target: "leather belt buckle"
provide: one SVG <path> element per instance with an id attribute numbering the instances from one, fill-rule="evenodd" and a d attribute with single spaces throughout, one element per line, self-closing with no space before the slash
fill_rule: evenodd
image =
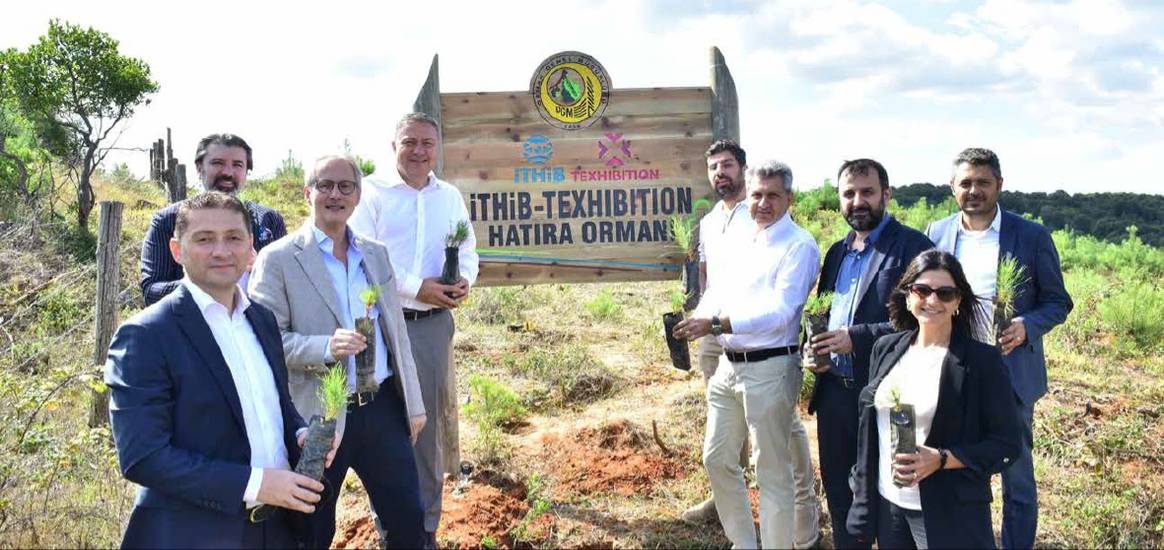
<path id="1" fill-rule="evenodd" d="M 843 387 L 850 390 L 854 388 L 855 384 L 854 379 L 850 377 L 838 377 Z"/>
<path id="2" fill-rule="evenodd" d="M 373 402 L 376 396 L 376 392 L 370 391 L 360 392 L 349 395 L 348 402 L 349 406 L 361 407 L 370 403 Z"/>

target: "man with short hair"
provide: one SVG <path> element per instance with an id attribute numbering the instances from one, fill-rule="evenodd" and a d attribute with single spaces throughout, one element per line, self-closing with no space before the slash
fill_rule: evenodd
<path id="1" fill-rule="evenodd" d="M 1003 514 L 1001 540 L 1003 548 L 1031 548 L 1035 543 L 1038 517 L 1037 490 L 1032 457 L 1033 435 L 1033 413 L 1036 401 L 1047 392 L 1047 378 L 1042 336 L 1064 321 L 1074 305 L 1064 286 L 1058 253 L 1050 234 L 1042 225 L 1002 209 L 997 203 L 1003 182 L 998 156 L 988 149 L 967 148 L 954 159 L 950 188 L 961 211 L 930 225 L 926 232 L 939 248 L 957 256 L 976 295 L 983 300 L 988 312 L 984 322 L 993 319 L 993 302 L 996 292 L 998 265 L 1004 258 L 1014 258 L 1023 269 L 1023 277 L 1015 292 L 1014 317 L 998 339 L 1019 408 L 1023 431 L 1023 450 L 1018 460 L 1002 472 Z M 993 327 L 982 332 L 994 336 Z"/>
<path id="2" fill-rule="evenodd" d="M 834 293 L 827 332 L 813 336 L 811 349 L 805 350 L 805 365 L 817 375 L 808 411 L 817 415 L 817 435 L 821 475 L 830 513 L 835 548 L 870 548 L 869 543 L 860 543 L 848 534 L 845 525 L 852 499 L 847 477 L 857 458 L 858 395 L 867 383 L 869 362 L 873 344 L 880 336 L 895 332 L 889 321 L 887 306 L 891 293 L 909 263 L 921 252 L 933 247 L 929 239 L 918 231 L 903 225 L 886 212 L 891 193 L 887 172 L 879 162 L 871 159 L 844 161 L 837 174 L 840 211 L 852 231 L 827 250 L 816 294 Z M 830 354 L 830 362 L 815 367 L 807 357 L 813 353 Z"/>
<path id="3" fill-rule="evenodd" d="M 455 328 L 451 309 L 458 307 L 467 296 L 478 273 L 478 259 L 475 236 L 470 226 L 467 238 L 458 246 L 459 280 L 450 286 L 439 282 L 445 258 L 446 239 L 460 222 L 469 223 L 468 212 L 459 190 L 432 174 L 440 148 L 438 123 L 431 116 L 421 113 L 409 113 L 398 122 L 392 146 L 397 163 L 382 176 L 379 171 L 370 178 L 350 223 L 356 232 L 380 241 L 387 246 L 396 276 L 395 290 L 401 303 L 418 375 L 425 410 L 429 412 L 429 420 L 415 447 L 422 503 L 425 508 L 425 528 L 433 545 L 440 518 L 444 468 L 444 433 L 450 429 L 445 413 L 456 409 L 453 383 L 452 341 Z"/>
<path id="4" fill-rule="evenodd" d="M 747 166 L 746 151 L 731 139 L 722 139 L 713 143 L 705 153 L 709 182 L 720 199 L 699 222 L 699 249 L 702 290 L 706 292 L 713 282 L 725 279 L 724 271 L 729 270 L 733 243 L 750 239 L 755 229 L 755 222 L 749 213 L 746 198 L 744 176 Z M 798 415 L 793 421 L 791 446 L 796 482 L 796 547 L 803 548 L 812 546 L 819 537 L 819 505 L 814 488 L 814 475 L 806 432 Z M 715 335 L 708 334 L 699 339 L 699 364 L 705 385 L 716 372 L 723 350 Z M 680 516 L 687 521 L 712 521 L 716 519 L 715 500 L 710 497 L 704 501 L 689 508 Z M 746 437 L 740 451 L 740 467 L 747 468 L 749 464 L 749 447 Z"/>
<path id="5" fill-rule="evenodd" d="M 305 437 L 306 425 L 292 403 L 279 333 L 274 316 L 261 305 L 251 303 L 236 284 L 252 258 L 251 223 L 244 205 L 231 195 L 210 191 L 178 204 L 175 214 L 175 232 L 168 245 L 174 261 L 183 266 L 185 275 L 171 294 L 132 317 L 118 329 L 109 348 L 105 379 L 110 392 L 111 425 L 123 476 L 141 487 L 123 537 L 122 548 L 284 548 L 298 545 L 286 510 L 313 513 L 324 485 L 291 471 Z M 269 519 L 255 524 L 248 512 L 260 504 L 280 507 Z"/>
<path id="6" fill-rule="evenodd" d="M 754 438 L 757 480 L 760 487 L 760 540 L 765 547 L 788 548 L 795 546 L 795 484 L 791 435 L 798 418 L 796 406 L 802 381 L 798 351 L 801 312 L 817 273 L 819 252 L 812 236 L 793 222 L 788 211 L 794 200 L 791 169 L 783 163 L 770 161 L 748 169 L 746 190 L 750 216 L 755 221 L 749 234 L 739 233 L 724 256 L 723 276 L 712 284 L 691 317 L 675 326 L 675 337 L 693 339 L 709 334 L 716 334 L 725 352 L 715 373 L 708 381 L 707 398 L 709 409 L 703 456 L 715 499 L 716 509 L 726 534 L 736 548 L 757 548 L 757 544 L 748 493 L 738 452 L 750 432 Z"/>
<path id="7" fill-rule="evenodd" d="M 426 543 L 416 466 L 412 448 L 427 419 L 400 303 L 394 291 L 396 283 L 386 247 L 351 231 L 347 223 L 361 197 L 361 171 L 351 156 L 330 155 L 319 158 L 305 175 L 304 195 L 310 206 L 310 217 L 298 231 L 264 249 L 256 259 L 250 286 L 251 298 L 275 312 L 291 374 L 290 392 L 299 411 L 310 416 L 322 410 L 317 394 L 325 364 L 339 361 L 347 369 L 350 400 L 337 428 L 342 438 L 334 464 L 324 473 L 331 487 L 340 488 L 350 466 L 361 479 L 386 535 L 389 548 L 419 548 Z M 331 491 L 311 519 L 311 547 L 326 548 L 332 542 L 339 491 Z M 354 356 L 374 345 L 374 390 L 357 393 L 358 381 Z M 375 336 L 372 342 L 355 330 L 355 318 L 372 317 Z M 385 288 L 371 308 L 365 306 L 360 295 L 373 285 Z"/>
<path id="8" fill-rule="evenodd" d="M 195 166 L 204 189 L 236 195 L 245 187 L 248 172 L 253 168 L 252 148 L 239 136 L 227 133 L 208 135 L 200 141 L 196 151 Z M 140 285 L 146 306 L 159 300 L 177 287 L 183 276 L 183 269 L 169 254 L 168 243 L 173 234 L 178 202 L 155 212 L 144 238 L 141 253 L 141 272 Z M 286 231 L 283 218 L 275 211 L 253 202 L 244 202 L 254 241 L 253 249 L 257 251 L 285 235 Z M 242 286 L 246 288 L 247 269 L 242 278 Z"/>

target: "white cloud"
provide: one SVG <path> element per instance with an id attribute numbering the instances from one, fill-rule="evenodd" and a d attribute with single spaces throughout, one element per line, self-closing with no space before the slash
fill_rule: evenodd
<path id="1" fill-rule="evenodd" d="M 1164 26 L 1164 7 L 1144 2 L 992 0 L 973 5 L 930 1 L 881 5 L 857 0 L 773 2 L 688 2 L 667 0 L 520 2 L 501 5 L 479 2 L 380 3 L 348 1 L 278 4 L 214 1 L 200 3 L 169 19 L 159 16 L 156 4 L 140 1 L 111 4 L 79 1 L 22 3 L 7 8 L 0 24 L 0 47 L 24 47 L 42 33 L 50 16 L 100 28 L 121 41 L 123 52 L 147 60 L 163 89 L 129 124 L 120 146 L 144 147 L 173 126 L 178 157 L 189 162 L 197 138 L 213 131 L 233 131 L 246 137 L 256 149 L 257 174 L 271 173 L 289 150 L 302 159 L 338 148 L 347 137 L 355 152 L 387 165 L 391 121 L 411 106 L 434 53 L 439 53 L 443 91 L 521 90 L 537 62 L 553 52 L 574 48 L 595 55 L 611 73 L 616 87 L 708 85 L 708 47 L 718 45 L 726 56 L 739 90 L 744 145 L 761 157 L 774 155 L 792 164 L 802 185 L 830 178 L 842 159 L 865 155 L 883 160 L 896 184 L 947 178 L 949 158 L 966 145 L 994 147 L 1003 158 L 1011 189 L 1087 191 L 1103 176 L 1119 189 L 1161 192 L 1133 175 L 1152 172 L 1152 151 L 1164 150 L 1164 41 L 1156 30 Z M 147 157 L 141 152 L 114 155 L 142 174 Z"/>

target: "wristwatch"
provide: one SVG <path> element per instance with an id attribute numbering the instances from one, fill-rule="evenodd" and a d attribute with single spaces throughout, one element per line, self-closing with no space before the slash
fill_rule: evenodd
<path id="1" fill-rule="evenodd" d="M 940 449 L 939 452 L 940 457 L 938 470 L 944 470 L 949 456 L 949 451 L 945 449 Z"/>
<path id="2" fill-rule="evenodd" d="M 719 316 L 713 316 L 711 319 L 711 323 L 710 330 L 712 335 L 717 336 L 722 335 L 723 331 L 723 328 L 721 324 Z"/>

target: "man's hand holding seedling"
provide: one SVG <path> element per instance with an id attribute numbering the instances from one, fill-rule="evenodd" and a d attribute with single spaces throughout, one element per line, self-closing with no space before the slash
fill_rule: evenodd
<path id="1" fill-rule="evenodd" d="M 362 351 L 368 346 L 365 337 L 357 331 L 338 328 L 330 339 L 329 348 L 330 352 L 334 359 L 339 359 L 355 355 Z"/>
<path id="2" fill-rule="evenodd" d="M 289 470 L 270 468 L 264 468 L 262 475 L 262 479 L 257 499 L 261 503 L 284 508 L 309 514 L 314 512 L 315 508 L 314 504 L 320 501 L 320 494 L 325 487 L 319 482 Z"/>
<path id="3" fill-rule="evenodd" d="M 468 294 L 468 283 L 463 277 L 455 285 L 447 285 L 439 283 L 439 277 L 424 279 L 417 294 L 417 300 L 439 307 L 450 309 L 455 309 Z"/>
<path id="4" fill-rule="evenodd" d="M 998 342 L 1001 347 L 1001 351 L 1002 355 L 1007 355 L 1021 344 L 1026 341 L 1026 334 L 1025 325 L 1021 317 L 1012 320 L 1010 326 L 1005 329 L 999 338 Z"/>
<path id="5" fill-rule="evenodd" d="M 833 353 L 840 354 L 852 353 L 852 342 L 846 326 L 839 329 L 814 335 L 811 340 L 811 345 L 813 353 L 820 355 Z M 811 360 L 805 360 L 805 366 L 815 373 L 820 374 L 826 372 L 831 369 L 831 363 L 827 363 L 817 366 L 811 363 Z"/>

